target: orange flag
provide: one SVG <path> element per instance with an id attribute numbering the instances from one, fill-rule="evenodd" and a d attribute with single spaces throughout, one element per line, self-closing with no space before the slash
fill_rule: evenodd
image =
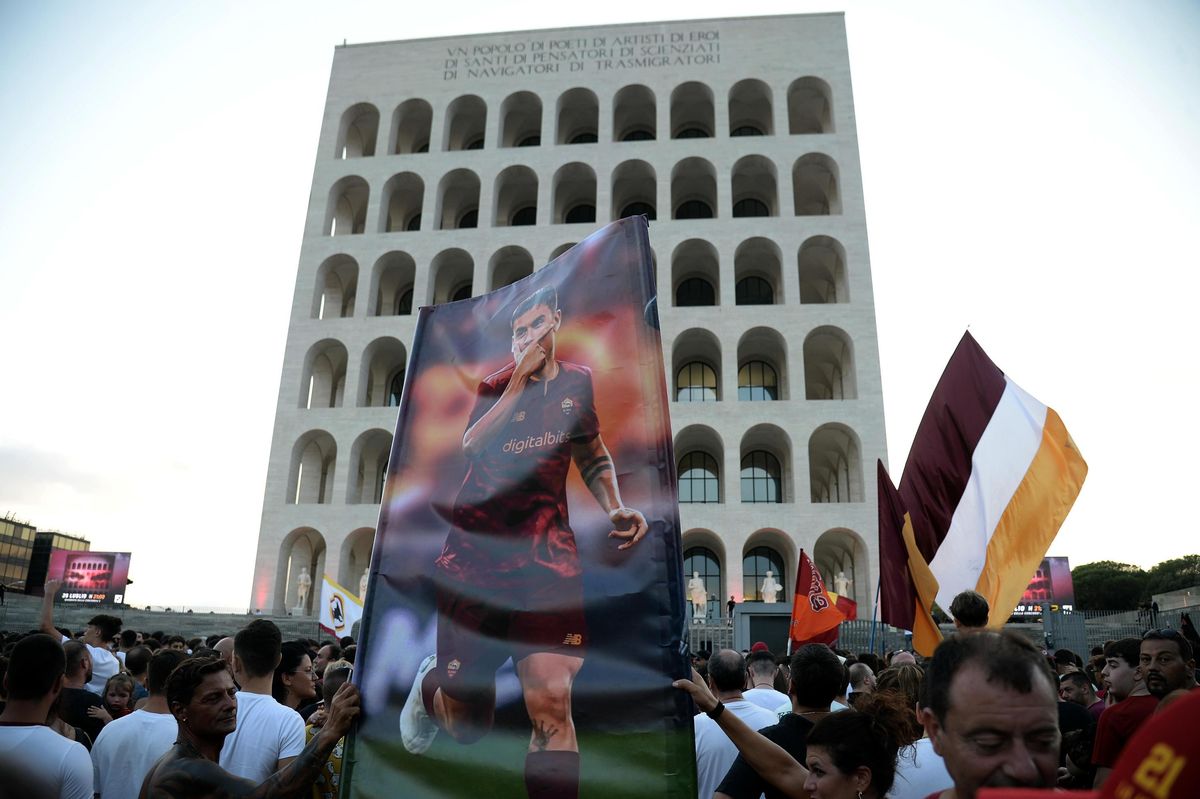
<path id="1" fill-rule="evenodd" d="M 801 549 L 789 634 L 789 652 L 795 651 L 801 645 L 814 642 L 831 644 L 837 639 L 837 627 L 845 618 L 827 592 L 821 576 L 805 552 Z"/>

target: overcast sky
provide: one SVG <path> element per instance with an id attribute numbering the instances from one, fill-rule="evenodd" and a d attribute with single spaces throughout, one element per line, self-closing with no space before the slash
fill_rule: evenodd
<path id="1" fill-rule="evenodd" d="M 1110 558 L 1146 566 L 1197 550 L 1197 524 L 1190 512 L 1200 431 L 1193 408 L 1200 394 L 1200 365 L 1194 353 L 1200 198 L 1200 2 L 811 3 L 745 0 L 732 7 L 687 2 L 431 3 L 46 3 L 0 0 L 0 276 L 4 315 L 0 344 L 0 513 L 89 538 L 97 550 L 133 551 L 130 603 L 246 609 L 284 345 L 334 44 L 539 28 L 708 17 L 845 10 L 846 14 L 879 332 L 890 466 L 898 476 L 928 396 L 963 330 L 968 327 L 1005 373 L 1059 412 L 1090 465 L 1088 482 L 1050 553 L 1081 563 Z"/>

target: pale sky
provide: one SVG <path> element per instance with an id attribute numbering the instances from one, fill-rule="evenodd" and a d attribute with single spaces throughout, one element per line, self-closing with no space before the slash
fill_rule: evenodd
<path id="1" fill-rule="evenodd" d="M 1108 558 L 1149 566 L 1196 550 L 1197 523 L 1188 516 L 1200 433 L 1192 408 L 1200 390 L 1195 331 L 1200 188 L 1200 2 L 741 2 L 733 6 L 680 2 L 366 3 L 47 3 L 0 0 L 0 280 L 5 316 L 0 343 L 0 514 L 87 537 L 95 549 L 133 552 L 129 603 L 246 610 L 284 347 L 330 65 L 335 44 L 579 25 L 842 10 L 846 12 L 880 344 L 890 467 L 898 476 L 928 396 L 963 330 L 968 327 L 1002 370 L 1059 413 L 1091 466 L 1087 483 L 1050 553 L 1081 563 Z"/>

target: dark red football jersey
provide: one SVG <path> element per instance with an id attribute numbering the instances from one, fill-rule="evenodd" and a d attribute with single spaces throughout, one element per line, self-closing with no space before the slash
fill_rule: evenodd
<path id="1" fill-rule="evenodd" d="M 574 534 L 570 527 L 565 486 L 572 460 L 571 444 L 588 442 L 600 434 L 589 368 L 558 360 L 559 372 L 552 381 L 529 381 L 517 401 L 505 429 L 475 458 L 471 459 L 452 511 L 453 523 L 437 565 L 451 577 L 470 584 L 501 587 L 526 584 L 539 573 L 571 577 L 581 572 Z M 481 381 L 468 428 L 494 405 L 510 381 L 516 365 L 510 365 Z"/>

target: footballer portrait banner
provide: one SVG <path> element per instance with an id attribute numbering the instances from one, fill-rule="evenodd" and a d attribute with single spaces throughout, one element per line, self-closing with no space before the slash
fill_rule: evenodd
<path id="1" fill-rule="evenodd" d="M 129 569 L 130 552 L 108 552 L 76 551 L 53 549 L 51 553 L 47 571 L 47 580 L 59 580 L 61 584 L 55 600 L 65 604 L 90 605 L 110 605 L 123 604 Z"/>
<path id="2" fill-rule="evenodd" d="M 647 222 L 636 216 L 608 225 L 528 277 L 483 296 L 420 309 L 400 406 L 373 552 L 355 679 L 362 690 L 364 716 L 347 747 L 344 774 L 351 797 L 687 797 L 696 794 L 690 701 L 670 683 L 688 673 L 676 481 Z"/>

